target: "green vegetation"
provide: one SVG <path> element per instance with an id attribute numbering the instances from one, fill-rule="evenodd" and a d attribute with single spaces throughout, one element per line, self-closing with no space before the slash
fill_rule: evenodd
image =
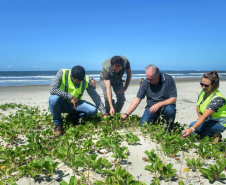
<path id="1" fill-rule="evenodd" d="M 164 119 L 160 119 L 158 124 L 154 125 L 148 125 L 146 124 L 142 127 L 138 127 L 140 117 L 134 115 L 122 123 L 120 114 L 116 114 L 114 118 L 108 117 L 103 119 L 99 113 L 95 118 L 85 119 L 86 124 L 74 126 L 64 116 L 65 128 L 65 132 L 62 136 L 56 137 L 52 134 L 53 124 L 51 114 L 47 111 L 41 111 L 36 107 L 30 107 L 19 104 L 5 104 L 0 106 L 0 137 L 2 146 L 0 146 L 0 185 L 5 184 L 13 184 L 20 178 L 24 176 L 37 178 L 40 174 L 49 177 L 53 176 L 60 164 L 64 164 L 72 169 L 74 175 L 71 175 L 69 183 L 59 179 L 60 185 L 73 184 L 120 184 L 141 185 L 146 183 L 139 181 L 139 177 L 134 177 L 127 169 L 130 164 L 129 158 L 130 154 L 128 146 L 135 146 L 140 144 L 140 136 L 155 144 L 155 149 L 146 150 L 144 153 L 143 161 L 147 163 L 144 169 L 152 173 L 152 184 L 161 184 L 162 182 L 174 181 L 178 184 L 189 184 L 188 179 L 192 177 L 194 181 L 203 183 L 201 179 L 212 181 L 225 181 L 225 176 L 224 171 L 226 164 L 226 146 L 225 142 L 218 143 L 213 146 L 212 139 L 207 137 L 203 138 L 194 136 L 183 139 L 180 136 L 183 129 L 178 123 L 175 123 L 175 129 L 170 134 L 166 132 L 166 127 Z M 99 180 L 91 180 L 90 175 L 93 174 L 99 175 Z M 180 170 L 175 169 L 174 165 L 180 166 Z M 127 142 L 127 147 L 121 144 Z M 190 156 L 191 151 L 195 154 Z"/>

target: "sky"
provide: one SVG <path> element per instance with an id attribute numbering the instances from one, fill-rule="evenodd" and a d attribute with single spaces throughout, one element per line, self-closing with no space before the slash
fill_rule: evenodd
<path id="1" fill-rule="evenodd" d="M 122 55 L 128 58 L 130 62 L 132 70 L 142 70 L 149 64 L 157 65 L 162 70 L 226 70 L 226 0 L 31 0 L 0 0 L 0 71 L 55 70 L 62 68 L 71 68 L 76 65 L 81 65 L 87 70 L 101 70 L 104 61 L 116 55 Z"/>

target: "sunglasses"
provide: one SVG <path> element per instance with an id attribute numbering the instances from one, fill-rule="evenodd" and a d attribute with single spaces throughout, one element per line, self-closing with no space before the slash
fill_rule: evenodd
<path id="1" fill-rule="evenodd" d="M 211 85 L 208 85 L 201 82 L 200 83 L 200 84 L 203 88 L 203 86 L 207 88 Z"/>

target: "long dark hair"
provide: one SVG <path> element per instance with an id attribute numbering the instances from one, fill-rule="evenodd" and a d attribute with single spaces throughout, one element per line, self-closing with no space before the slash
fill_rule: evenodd
<path id="1" fill-rule="evenodd" d="M 212 87 L 211 91 L 214 92 L 219 88 L 219 78 L 218 74 L 216 70 L 211 70 L 213 71 L 207 72 L 204 74 L 203 73 L 203 78 L 209 79 L 211 82 Z"/>

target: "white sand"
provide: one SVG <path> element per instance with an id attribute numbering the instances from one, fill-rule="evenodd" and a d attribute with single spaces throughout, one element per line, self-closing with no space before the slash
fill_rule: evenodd
<path id="1" fill-rule="evenodd" d="M 42 109 L 48 109 L 48 105 L 49 91 L 50 86 L 26 86 L 24 87 L 0 87 L 0 104 L 11 103 L 21 103 L 27 105 L 34 106 L 38 106 Z M 185 81 L 180 81 L 176 82 L 177 89 L 178 93 L 177 102 L 176 104 L 177 108 L 176 121 L 180 123 L 184 123 L 189 124 L 191 121 L 196 120 L 196 104 L 198 93 L 200 89 L 199 80 L 195 80 Z M 123 114 L 128 108 L 133 99 L 135 98 L 139 88 L 138 82 L 132 82 L 129 87 L 125 93 L 126 101 L 122 111 Z M 144 98 L 133 114 L 138 114 L 136 115 L 142 116 L 144 109 L 146 105 L 146 99 Z M 226 95 L 226 81 L 221 81 L 220 88 L 219 88 L 225 97 Z M 100 95 L 103 101 L 103 95 L 102 90 L 99 83 L 97 86 L 97 91 Z M 93 101 L 85 91 L 83 99 L 93 103 Z M 112 97 L 115 98 L 114 92 Z"/>
<path id="2" fill-rule="evenodd" d="M 49 86 L 30 86 L 26 87 L 0 87 L 0 104 L 11 103 L 20 103 L 31 106 L 38 106 L 42 109 L 48 109 Z M 177 109 L 176 122 L 188 124 L 192 121 L 196 119 L 196 102 L 198 93 L 200 89 L 199 80 L 177 81 L 176 83 L 178 92 L 177 105 Z M 149 172 L 144 170 L 144 167 L 149 164 L 143 162 L 142 157 L 147 157 L 144 153 L 145 149 L 149 151 L 153 148 L 155 148 L 156 144 L 149 141 L 145 141 L 143 137 L 140 137 L 141 140 L 140 145 L 133 146 L 129 146 L 130 155 L 128 161 L 133 164 L 130 166 L 125 166 L 129 171 L 135 178 L 140 177 L 139 181 L 140 180 L 150 184 L 153 176 Z M 126 92 L 126 102 L 121 113 L 125 112 L 136 95 L 139 87 L 138 82 L 133 82 L 131 84 Z M 55 181 L 59 174 L 55 174 L 52 179 L 41 180 L 38 182 L 34 182 L 34 179 L 30 178 L 21 178 L 17 183 L 23 185 L 28 184 L 60 184 L 56 181 Z M 142 116 L 144 109 L 146 105 L 146 100 L 144 99 L 133 113 Z M 67 181 L 69 180 L 69 176 L 66 176 L 72 171 L 67 167 L 63 165 L 57 170 L 62 170 L 65 176 L 63 179 Z M 165 158 L 164 161 L 166 163 L 173 163 L 178 172 L 180 169 L 180 164 L 174 159 L 169 159 Z M 220 85 L 220 90 L 226 97 L 226 81 L 222 81 Z M 97 84 L 97 92 L 101 95 L 102 101 L 103 99 L 102 91 L 100 85 L 101 84 Z M 91 98 L 85 93 L 82 99 L 92 102 Z M 190 183 L 195 183 L 197 179 L 189 177 L 190 180 L 185 182 Z M 165 182 L 162 184 L 177 184 L 177 182 Z M 203 180 L 206 182 L 203 184 L 209 184 L 209 180 Z M 180 175 L 186 178 L 186 173 Z M 220 184 L 222 183 L 216 182 L 212 184 Z M 224 133 L 224 139 L 226 135 Z"/>

